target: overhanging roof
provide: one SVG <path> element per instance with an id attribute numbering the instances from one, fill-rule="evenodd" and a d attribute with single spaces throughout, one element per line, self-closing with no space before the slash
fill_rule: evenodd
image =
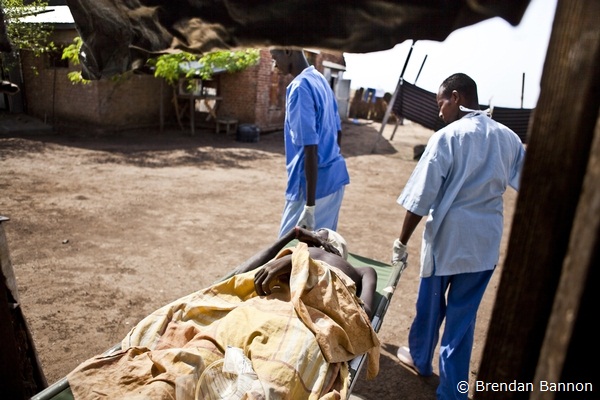
<path id="1" fill-rule="evenodd" d="M 91 55 L 82 72 L 92 79 L 119 74 L 135 65 L 143 65 L 147 54 L 181 50 L 193 53 L 203 53 L 216 50 L 246 47 L 286 46 L 304 48 L 316 48 L 356 53 L 386 50 L 406 40 L 444 40 L 452 31 L 494 17 L 500 17 L 514 25 L 519 24 L 530 0 L 482 0 L 474 1 L 454 0 L 419 2 L 412 0 L 367 0 L 351 3 L 339 1 L 305 0 L 301 1 L 281 0 L 269 0 L 258 2 L 249 2 L 245 0 L 224 0 L 185 2 L 175 3 L 171 0 L 137 0 L 134 7 L 112 0 L 67 0 L 87 53 Z"/>
<path id="2" fill-rule="evenodd" d="M 67 28 L 72 29 L 76 28 L 74 19 L 68 6 L 46 6 L 44 11 L 34 15 L 27 16 L 21 19 L 23 22 L 32 23 L 40 23 L 53 24 L 57 28 Z"/>
<path id="3" fill-rule="evenodd" d="M 345 71 L 346 69 L 347 68 L 343 65 L 332 62 L 325 60 L 322 63 L 323 66 L 326 67 L 337 70 Z"/>

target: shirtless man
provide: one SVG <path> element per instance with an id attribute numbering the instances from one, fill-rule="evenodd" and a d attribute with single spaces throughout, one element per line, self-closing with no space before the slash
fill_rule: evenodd
<path id="1" fill-rule="evenodd" d="M 278 239 L 271 245 L 253 256 L 236 269 L 236 273 L 242 273 L 262 267 L 256 274 L 254 280 L 256 292 L 261 296 L 270 295 L 275 281 L 289 281 L 292 265 L 290 254 L 277 259 L 273 259 L 287 244 L 296 239 L 307 244 L 310 256 L 314 260 L 319 260 L 339 269 L 355 282 L 358 296 L 364 304 L 364 308 L 368 316 L 372 318 L 374 311 L 374 303 L 377 279 L 376 271 L 371 267 L 354 267 L 347 260 L 347 249 L 345 240 L 336 232 L 325 228 L 312 231 L 299 227 L 295 227 Z"/>

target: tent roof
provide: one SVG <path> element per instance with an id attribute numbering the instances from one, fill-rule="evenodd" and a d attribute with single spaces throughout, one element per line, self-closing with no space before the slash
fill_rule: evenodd
<path id="1" fill-rule="evenodd" d="M 85 75 L 92 79 L 118 74 L 142 64 L 149 53 L 181 51 L 200 53 L 229 48 L 281 46 L 304 48 L 317 48 L 356 53 L 378 51 L 388 49 L 406 40 L 443 40 L 454 30 L 494 17 L 499 17 L 514 25 L 519 23 L 530 0 L 479 0 L 475 1 L 453 0 L 418 2 L 411 0 L 368 0 L 353 2 L 351 7 L 343 0 L 322 1 L 318 0 L 291 1 L 287 0 L 270 0 L 258 2 L 248 2 L 244 0 L 230 0 L 179 2 L 176 7 L 170 0 L 139 0 L 136 7 L 109 0 L 67 0 L 88 56 L 83 66 Z"/>

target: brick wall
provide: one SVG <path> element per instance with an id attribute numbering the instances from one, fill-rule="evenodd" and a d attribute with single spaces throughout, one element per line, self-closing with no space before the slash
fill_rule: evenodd
<path id="1" fill-rule="evenodd" d="M 282 130 L 285 114 L 285 88 L 291 80 L 291 76 L 283 76 L 272 68 L 272 59 L 268 49 L 261 49 L 259 64 L 236 74 L 221 74 L 219 78 L 222 101 L 217 115 L 236 118 L 241 123 L 251 123 L 256 125 L 264 132 Z M 326 60 L 340 64 L 346 65 L 342 53 L 319 53 L 316 58 L 315 67 L 323 73 L 322 61 Z M 279 99 L 276 104 L 272 104 L 271 97 L 273 89 L 277 92 Z M 276 85 L 276 90 L 271 86 Z"/>
<path id="2" fill-rule="evenodd" d="M 83 124 L 96 131 L 110 131 L 146 127 L 159 127 L 162 103 L 165 125 L 176 125 L 175 110 L 172 101 L 173 89 L 161 80 L 149 75 L 128 74 L 116 80 L 104 79 L 86 84 L 72 84 L 67 77 L 67 72 L 79 70 L 79 66 L 70 65 L 66 68 L 49 67 L 46 57 L 35 58 L 30 52 L 23 52 L 21 59 L 24 73 L 23 91 L 26 112 L 56 126 L 79 126 Z M 272 59 L 268 49 L 261 49 L 259 64 L 237 73 L 223 73 L 214 77 L 214 83 L 219 89 L 220 102 L 217 112 L 218 117 L 234 117 L 241 123 L 255 124 L 264 132 L 282 130 L 285 110 L 285 88 L 292 78 L 280 74 L 272 68 Z M 78 34 L 73 29 L 54 32 L 53 41 L 60 45 L 69 45 Z M 343 54 L 320 53 L 317 57 L 315 67 L 323 72 L 322 61 L 326 59 L 344 65 Z"/>
<path id="3" fill-rule="evenodd" d="M 271 57 L 268 49 L 261 49 L 258 64 L 243 71 L 233 74 L 220 74 L 220 86 L 223 99 L 219 109 L 219 116 L 229 116 L 238 119 L 240 123 L 249 123 L 257 125 L 264 132 L 282 129 L 284 117 L 284 110 L 272 107 L 270 103 L 270 91 L 273 71 Z"/>
<path id="4" fill-rule="evenodd" d="M 162 101 L 167 122 L 173 121 L 174 113 L 171 101 L 171 89 L 165 84 L 161 95 L 161 81 L 150 75 L 142 75 L 128 74 L 116 80 L 104 79 L 86 84 L 74 84 L 68 79 L 67 72 L 80 70 L 79 66 L 71 65 L 67 68 L 50 66 L 49 56 L 35 57 L 31 52 L 23 51 L 21 57 L 23 76 L 23 99 L 26 113 L 41 119 L 55 126 L 76 126 L 84 124 L 95 130 L 118 130 L 142 127 L 158 127 L 160 123 L 160 107 Z M 76 31 L 56 31 L 52 40 L 59 45 L 70 44 L 76 35 Z"/>

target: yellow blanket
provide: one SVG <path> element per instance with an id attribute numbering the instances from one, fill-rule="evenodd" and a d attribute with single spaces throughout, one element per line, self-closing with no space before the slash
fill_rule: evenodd
<path id="1" fill-rule="evenodd" d="M 239 347 L 250 361 L 265 394 L 248 393 L 242 398 L 293 399 L 331 399 L 346 398 L 348 387 L 348 373 L 347 362 L 359 354 L 370 353 L 366 378 L 370 379 L 377 375 L 379 362 L 379 341 L 355 295 L 353 282 L 339 270 L 310 258 L 306 244 L 300 243 L 294 248 L 282 250 L 277 257 L 292 253 L 292 271 L 290 279 L 290 300 L 277 295 L 258 297 L 253 286 L 254 271 L 241 274 L 179 299 L 157 310 L 134 327 L 122 342 L 122 351 L 106 356 L 97 356 L 81 364 L 67 377 L 75 399 L 109 398 L 114 399 L 175 399 L 175 382 L 178 377 L 189 375 L 199 376 L 206 367 L 217 360 L 222 359 L 227 346 Z"/>

